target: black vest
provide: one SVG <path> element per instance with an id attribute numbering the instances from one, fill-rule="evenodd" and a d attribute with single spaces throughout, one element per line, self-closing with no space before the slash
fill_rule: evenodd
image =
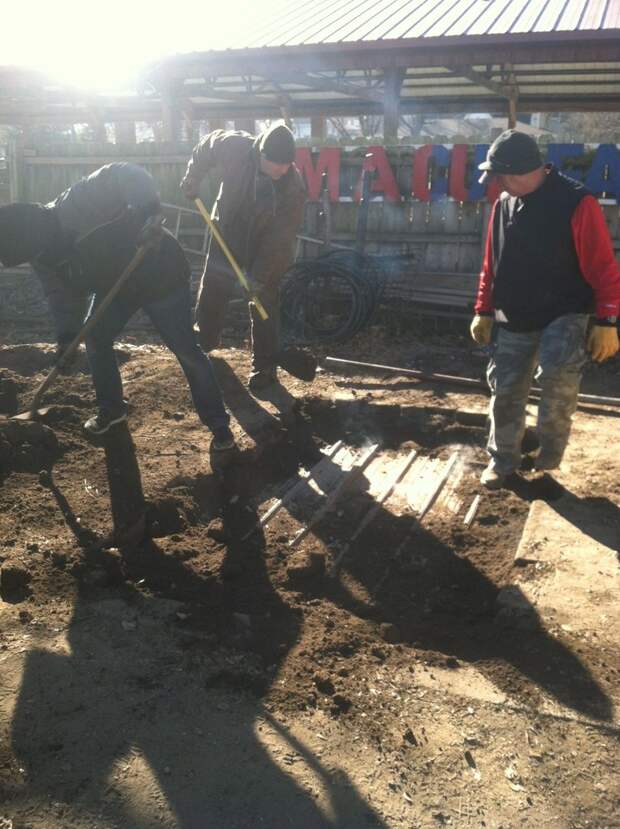
<path id="1" fill-rule="evenodd" d="M 542 329 L 557 317 L 570 313 L 589 313 L 593 306 L 593 290 L 584 278 L 580 268 L 572 234 L 571 220 L 578 203 L 589 193 L 583 185 L 551 169 L 543 185 L 532 193 L 522 198 L 503 194 L 495 210 L 493 232 L 493 249 L 494 269 L 493 296 L 494 308 L 502 310 L 508 319 L 507 328 L 514 331 L 528 331 Z"/>

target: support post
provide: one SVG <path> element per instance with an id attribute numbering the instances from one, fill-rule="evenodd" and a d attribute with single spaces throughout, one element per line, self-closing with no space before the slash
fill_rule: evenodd
<path id="1" fill-rule="evenodd" d="M 517 120 L 517 106 L 519 95 L 519 89 L 512 64 L 507 64 L 506 68 L 508 75 L 508 81 L 510 92 L 508 99 L 508 128 L 512 129 L 516 128 Z"/>
<path id="2" fill-rule="evenodd" d="M 385 143 L 392 142 L 397 144 L 398 138 L 398 131 L 400 120 L 400 97 L 401 89 L 405 74 L 405 70 L 400 68 L 393 67 L 384 69 L 384 90 L 385 94 L 384 101 L 384 139 Z"/>
<path id="3" fill-rule="evenodd" d="M 162 92 L 161 99 L 162 109 L 163 131 L 164 140 L 171 143 L 177 141 L 180 133 L 180 114 L 173 85 L 168 85 Z"/>
<path id="4" fill-rule="evenodd" d="M 311 138 L 322 141 L 326 139 L 326 120 L 324 116 L 313 116 L 311 119 Z"/>
<path id="5" fill-rule="evenodd" d="M 107 135 L 105 123 L 102 115 L 94 115 L 90 122 L 90 125 L 93 132 L 93 138 L 95 143 L 99 144 L 103 144 L 107 143 Z"/>
<path id="6" fill-rule="evenodd" d="M 289 129 L 293 130 L 292 111 L 291 98 L 287 95 L 281 95 L 278 99 L 281 117 Z"/>
<path id="7" fill-rule="evenodd" d="M 121 122 L 115 122 L 115 140 L 116 144 L 136 144 L 136 126 L 135 121 L 123 121 Z"/>
<path id="8" fill-rule="evenodd" d="M 512 129 L 516 128 L 517 120 L 517 96 L 511 96 L 508 100 L 508 129 Z"/>
<path id="9" fill-rule="evenodd" d="M 25 170 L 23 144 L 23 140 L 21 136 L 9 138 L 7 153 L 7 158 L 9 177 L 9 198 L 11 202 L 25 200 Z"/>
<path id="10" fill-rule="evenodd" d="M 255 128 L 255 120 L 252 118 L 234 118 L 235 129 L 245 131 L 251 134 L 254 134 Z"/>

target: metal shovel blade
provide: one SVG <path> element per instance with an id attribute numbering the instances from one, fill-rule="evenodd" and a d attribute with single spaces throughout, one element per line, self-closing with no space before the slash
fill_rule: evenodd
<path id="1" fill-rule="evenodd" d="M 278 357 L 278 365 L 283 369 L 293 376 L 303 381 L 312 382 L 315 378 L 317 367 L 317 358 L 310 352 L 300 348 L 291 347 L 281 351 Z"/>
<path id="2" fill-rule="evenodd" d="M 36 409 L 27 410 L 11 417 L 10 420 L 31 421 L 46 417 L 46 416 L 50 411 L 52 407 L 50 406 Z"/>

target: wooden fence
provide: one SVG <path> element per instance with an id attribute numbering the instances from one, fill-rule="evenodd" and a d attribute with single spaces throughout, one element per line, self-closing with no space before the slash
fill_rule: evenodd
<path id="1" fill-rule="evenodd" d="M 470 313 L 474 298 L 490 208 L 487 202 L 460 202 L 449 199 L 425 202 L 406 197 L 399 203 L 376 199 L 370 202 L 365 251 L 385 258 L 389 277 L 387 298 L 411 301 L 434 312 L 453 314 Z M 48 202 L 79 179 L 106 163 L 123 160 L 143 165 L 156 179 L 163 203 L 188 208 L 179 187 L 192 147 L 185 144 L 68 144 L 20 148 L 14 144 L 8 154 L 8 168 L 3 179 L 10 182 L 10 199 Z M 353 197 L 358 184 L 365 151 L 363 147 L 342 156 L 340 191 L 343 200 L 330 205 L 331 242 L 342 245 L 354 245 L 359 207 Z M 322 205 L 308 202 L 297 256 L 312 257 L 322 254 L 324 247 L 308 238 L 324 238 L 326 230 Z M 401 192 L 406 192 L 412 175 L 411 151 L 395 148 L 387 151 Z M 203 229 L 201 221 L 183 221 L 180 238 L 185 247 L 201 250 Z M 616 205 L 605 205 L 604 209 L 616 248 L 620 251 L 620 208 Z M 0 283 L 0 316 L 10 315 L 17 296 L 14 286 L 11 303 L 3 292 L 3 279 Z M 8 194 L 2 190 L 0 170 L 0 199 Z M 212 190 L 207 182 L 205 201 Z M 193 267 L 199 268 L 199 260 L 193 259 Z M 30 305 L 35 294 L 29 289 Z"/>

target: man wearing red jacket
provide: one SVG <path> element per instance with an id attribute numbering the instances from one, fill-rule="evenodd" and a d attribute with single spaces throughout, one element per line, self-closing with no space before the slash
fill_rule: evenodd
<path id="1" fill-rule="evenodd" d="M 534 466 L 539 470 L 552 470 L 560 465 L 567 444 L 587 351 L 598 363 L 614 355 L 619 349 L 617 319 L 620 308 L 620 270 L 614 256 L 610 236 L 599 204 L 582 184 L 559 173 L 552 165 L 544 165 L 537 144 L 529 135 L 510 129 L 496 139 L 479 169 L 484 170 L 480 183 L 495 175 L 503 192 L 493 206 L 471 332 L 473 339 L 480 344 L 490 344 L 493 325 L 497 325 L 487 376 L 492 394 L 490 409 L 490 432 L 487 447 L 491 459 L 480 480 L 490 490 L 503 487 L 506 477 L 520 467 L 527 397 L 535 374 L 542 388 L 537 427 L 540 449 Z M 596 318 L 588 333 L 589 317 L 593 313 Z"/>

